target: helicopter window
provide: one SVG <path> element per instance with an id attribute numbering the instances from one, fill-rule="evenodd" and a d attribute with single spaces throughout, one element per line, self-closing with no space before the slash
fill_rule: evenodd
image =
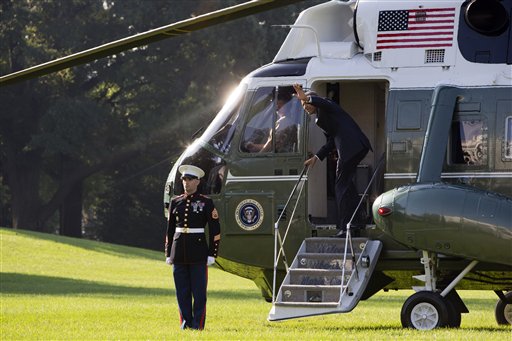
<path id="1" fill-rule="evenodd" d="M 460 120 L 452 123 L 451 136 L 451 160 L 452 164 L 463 164 L 476 166 L 487 164 L 487 131 L 485 123 L 483 120 Z"/>
<path id="2" fill-rule="evenodd" d="M 261 88 L 257 90 L 254 96 L 253 102 L 251 103 L 249 115 L 250 118 L 245 128 L 242 140 L 241 150 L 245 152 L 260 152 L 271 133 L 274 108 L 273 100 L 274 96 L 274 87 L 267 87 L 265 88 Z"/>
<path id="3" fill-rule="evenodd" d="M 224 182 L 225 175 L 227 174 L 226 170 L 226 162 L 205 149 L 198 147 L 196 151 L 190 153 L 190 156 L 186 157 L 182 160 L 181 164 L 190 164 L 198 166 L 205 172 L 205 176 L 201 180 L 198 191 L 203 194 L 216 194 L 220 193 Z M 174 195 L 182 195 L 184 190 L 181 179 L 181 174 L 177 172 L 176 176 L 174 180 Z"/>
<path id="4" fill-rule="evenodd" d="M 234 135 L 239 117 L 239 112 L 246 87 L 245 84 L 240 86 L 234 91 L 226 102 L 224 106 L 215 118 L 203 135 L 203 139 L 207 141 L 212 146 L 223 153 L 229 152 L 231 145 L 231 141 Z"/>
<path id="5" fill-rule="evenodd" d="M 251 153 L 267 153 L 271 152 L 280 153 L 298 152 L 299 148 L 299 135 L 303 117 L 303 110 L 299 100 L 293 97 L 294 89 L 290 86 L 275 88 L 271 87 L 261 88 L 256 92 L 249 116 L 249 120 L 246 126 L 241 143 L 241 151 Z"/>
<path id="6" fill-rule="evenodd" d="M 507 118 L 506 116 L 505 131 L 505 158 L 509 160 L 512 160 L 512 116 L 508 116 Z"/>

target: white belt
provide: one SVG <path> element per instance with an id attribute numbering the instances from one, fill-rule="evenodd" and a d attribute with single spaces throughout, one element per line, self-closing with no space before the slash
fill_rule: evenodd
<path id="1" fill-rule="evenodd" d="M 204 233 L 205 231 L 205 229 L 203 228 L 189 228 L 187 227 L 183 228 L 177 227 L 175 230 L 175 232 L 186 233 Z"/>

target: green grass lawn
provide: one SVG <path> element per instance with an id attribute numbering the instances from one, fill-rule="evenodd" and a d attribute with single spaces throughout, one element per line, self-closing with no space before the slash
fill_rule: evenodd
<path id="1" fill-rule="evenodd" d="M 179 330 L 179 320 L 171 269 L 164 261 L 163 253 L 122 246 L 11 229 L 0 229 L 1 251 L 1 340 L 35 339 L 40 340 L 98 339 L 111 340 L 212 339 L 237 340 L 267 339 L 282 340 L 337 339 L 378 340 L 382 339 L 445 340 L 512 340 L 511 327 L 497 325 L 494 319 L 494 308 L 497 298 L 493 292 L 467 291 L 458 292 L 470 310 L 470 314 L 463 314 L 461 328 L 421 331 L 402 329 L 400 323 L 400 308 L 412 291 L 386 293 L 382 292 L 362 303 L 351 313 L 322 316 L 270 323 L 266 319 L 271 306 L 262 299 L 259 291 L 253 282 L 221 271 L 214 267 L 210 268 L 206 328 L 203 332 Z"/>

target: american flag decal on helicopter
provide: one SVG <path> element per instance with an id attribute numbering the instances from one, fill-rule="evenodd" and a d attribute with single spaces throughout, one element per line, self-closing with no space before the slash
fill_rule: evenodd
<path id="1" fill-rule="evenodd" d="M 377 42 L 376 49 L 421 48 L 431 48 L 448 47 L 452 46 L 455 20 L 455 8 L 433 8 L 429 9 L 395 10 L 379 11 Z"/>

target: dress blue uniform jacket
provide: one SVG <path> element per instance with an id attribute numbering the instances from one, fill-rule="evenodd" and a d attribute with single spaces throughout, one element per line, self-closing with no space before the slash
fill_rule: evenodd
<path id="1" fill-rule="evenodd" d="M 220 235 L 220 226 L 218 213 L 211 199 L 201 194 L 195 193 L 188 196 L 184 194 L 173 199 L 169 207 L 169 216 L 166 239 L 165 251 L 166 257 L 170 257 L 173 264 L 183 264 L 206 263 L 208 256 L 216 257 L 218 252 L 215 241 L 215 236 Z M 208 242 L 206 238 L 206 233 L 190 233 L 176 232 L 176 227 L 187 228 L 205 228 L 208 224 Z"/>
<path id="2" fill-rule="evenodd" d="M 365 149 L 372 150 L 369 140 L 351 116 L 332 101 L 316 96 L 310 96 L 310 103 L 317 108 L 317 117 L 316 124 L 325 132 L 328 137 L 328 141 L 316 154 L 320 160 L 323 160 L 334 147 L 337 149 L 339 157 L 342 161 L 347 161 Z"/>

